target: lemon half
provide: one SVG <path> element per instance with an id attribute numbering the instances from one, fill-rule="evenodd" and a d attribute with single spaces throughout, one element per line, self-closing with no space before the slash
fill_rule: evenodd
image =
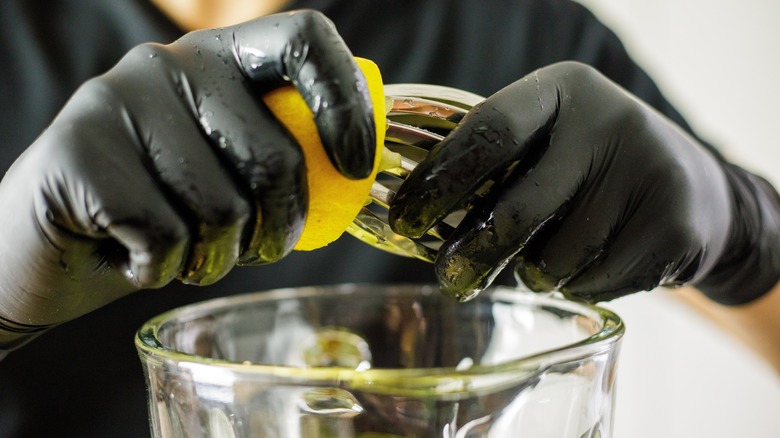
<path id="1" fill-rule="evenodd" d="M 299 143 L 303 151 L 307 171 L 309 204 L 307 217 L 302 234 L 294 249 L 299 250 L 312 250 L 323 247 L 338 239 L 358 214 L 362 206 L 366 204 L 372 184 L 381 167 L 391 167 L 392 157 L 382 157 L 386 126 L 384 90 L 380 71 L 372 61 L 361 58 L 355 58 L 366 79 L 373 106 L 377 137 L 376 152 L 373 171 L 366 179 L 354 180 L 344 177 L 332 164 L 323 147 L 314 122 L 313 114 L 297 90 L 292 86 L 280 88 L 267 94 L 263 98 L 268 107 Z"/>

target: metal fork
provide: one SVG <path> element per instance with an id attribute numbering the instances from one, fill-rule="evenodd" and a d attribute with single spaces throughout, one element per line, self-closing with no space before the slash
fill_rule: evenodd
<path id="1" fill-rule="evenodd" d="M 346 231 L 351 235 L 377 248 L 399 255 L 417 258 L 432 263 L 442 242 L 450 236 L 465 211 L 457 212 L 432 227 L 422 238 L 412 239 L 393 232 L 388 223 L 387 213 L 397 189 L 403 181 L 425 157 L 430 150 L 446 136 L 472 107 L 485 99 L 480 96 L 454 88 L 422 84 L 394 84 L 385 86 L 386 103 L 388 108 L 385 147 L 401 156 L 400 166 L 382 172 L 373 184 L 370 194 L 370 203 L 364 207 Z"/>

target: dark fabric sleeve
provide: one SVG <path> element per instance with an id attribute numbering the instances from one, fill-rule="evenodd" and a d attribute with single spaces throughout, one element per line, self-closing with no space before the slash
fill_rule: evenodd
<path id="1" fill-rule="evenodd" d="M 692 129 L 680 113 L 667 99 L 657 85 L 632 57 L 616 34 L 599 20 L 596 16 L 582 5 L 567 1 L 570 15 L 577 16 L 574 34 L 576 40 L 572 41 L 571 52 L 571 58 L 588 64 L 596 68 L 608 77 L 632 93 L 664 114 L 692 134 Z"/>
<path id="2" fill-rule="evenodd" d="M 487 96 L 538 68 L 560 61 L 573 60 L 591 65 L 689 131 L 690 127 L 649 76 L 632 58 L 618 37 L 592 13 L 582 5 L 568 0 L 443 0 L 395 0 L 391 2 L 348 2 L 340 0 L 294 0 L 288 4 L 289 9 L 306 8 L 318 9 L 330 17 L 355 54 L 375 60 L 381 69 L 385 83 L 412 82 L 452 86 Z"/>
<path id="3" fill-rule="evenodd" d="M 181 35 L 181 31 L 163 17 L 148 0 L 1 0 L 0 5 L 0 51 L 8 61 L 0 64 L 0 167 L 4 172 L 12 162 L 46 127 L 76 88 L 88 79 L 109 69 L 131 48 L 144 42 L 170 42 Z"/>

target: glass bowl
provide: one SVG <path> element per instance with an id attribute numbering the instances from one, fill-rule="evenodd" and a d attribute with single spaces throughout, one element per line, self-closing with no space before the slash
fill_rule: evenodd
<path id="1" fill-rule="evenodd" d="M 404 437 L 610 437 L 612 426 L 617 361 L 624 325 L 618 316 L 608 310 L 565 300 L 555 296 L 534 294 L 505 287 L 492 287 L 470 302 L 460 303 L 446 297 L 433 285 L 343 285 L 286 289 L 233 296 L 182 307 L 154 317 L 141 327 L 135 340 L 147 380 L 151 432 L 156 437 L 352 437 L 373 438 Z"/>

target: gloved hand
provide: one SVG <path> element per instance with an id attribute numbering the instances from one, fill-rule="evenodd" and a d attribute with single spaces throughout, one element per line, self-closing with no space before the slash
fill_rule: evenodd
<path id="1" fill-rule="evenodd" d="M 532 291 L 561 290 L 567 297 L 596 303 L 660 285 L 672 286 L 692 282 L 717 301 L 734 305 L 760 296 L 775 284 L 780 270 L 780 220 L 778 196 L 768 183 L 721 159 L 660 114 L 589 67 L 571 61 L 543 68 L 494 94 L 472 110 L 402 185 L 390 210 L 390 223 L 397 232 L 415 238 L 452 211 L 472 203 L 472 209 L 439 251 L 435 269 L 443 289 L 462 300 L 488 285 L 501 269 L 514 261 L 517 275 Z M 494 181 L 484 194 L 475 195 L 487 181 Z"/>
<path id="2" fill-rule="evenodd" d="M 347 177 L 362 178 L 370 174 L 375 150 L 375 131 L 369 94 L 355 61 L 330 21 L 312 10 L 274 16 L 223 29 L 194 32 L 167 46 L 150 44 L 133 49 L 110 72 L 83 84 L 40 138 L 17 160 L 0 185 L 0 349 L 11 349 L 46 328 L 77 317 L 140 288 L 158 288 L 178 277 L 187 283 L 210 284 L 223 277 L 235 265 L 274 262 L 287 254 L 300 236 L 307 206 L 306 182 L 301 149 L 260 100 L 261 94 L 292 82 L 313 110 L 322 141 L 334 165 Z"/>

